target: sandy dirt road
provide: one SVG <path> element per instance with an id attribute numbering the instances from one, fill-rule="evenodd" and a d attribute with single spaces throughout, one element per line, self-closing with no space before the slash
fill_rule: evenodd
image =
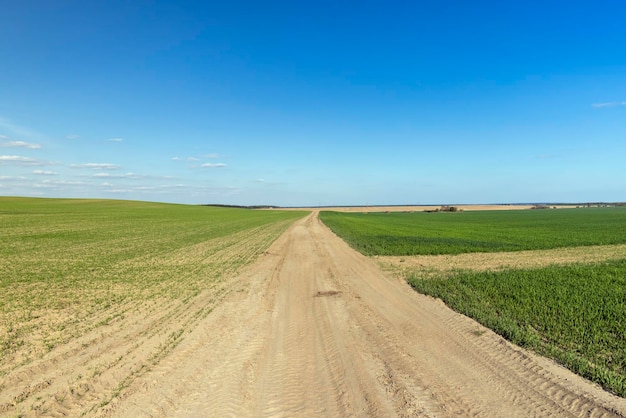
<path id="1" fill-rule="evenodd" d="M 137 379 L 98 413 L 107 416 L 378 416 L 483 416 L 492 417 L 515 416 L 626 416 L 626 400 L 611 395 L 549 361 L 513 346 L 468 318 L 454 313 L 440 302 L 413 292 L 405 282 L 385 276 L 373 261 L 355 252 L 325 227 L 314 213 L 295 224 L 275 242 L 265 255 L 230 283 L 233 292 L 199 323 L 176 349 L 151 370 Z"/>

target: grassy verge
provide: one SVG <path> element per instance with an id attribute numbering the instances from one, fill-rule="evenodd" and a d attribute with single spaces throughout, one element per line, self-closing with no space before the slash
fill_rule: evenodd
<path id="1" fill-rule="evenodd" d="M 471 252 L 496 252 L 545 249 L 566 247 L 617 244 L 626 243 L 626 208 L 591 208 L 581 209 L 498 211 L 484 211 L 453 213 L 355 213 L 321 212 L 320 219 L 338 235 L 354 248 L 366 255 L 398 256 L 415 255 L 456 254 Z"/>
<path id="2" fill-rule="evenodd" d="M 418 291 L 441 299 L 452 308 L 471 317 L 513 342 L 555 359 L 578 374 L 600 384 L 605 388 L 621 396 L 626 396 L 626 259 L 595 264 L 558 266 L 527 270 L 522 269 L 493 272 L 458 272 L 449 278 L 423 279 L 414 275 L 408 278 L 410 284 Z"/>

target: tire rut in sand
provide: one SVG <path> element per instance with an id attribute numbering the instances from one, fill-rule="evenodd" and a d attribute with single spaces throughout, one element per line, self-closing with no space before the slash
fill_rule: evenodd
<path id="1" fill-rule="evenodd" d="M 327 414 L 344 417 L 350 409 L 345 403 L 344 395 L 347 391 L 343 374 L 342 357 L 336 342 L 342 342 L 327 337 L 332 331 L 333 323 L 338 322 L 328 315 L 330 311 L 326 305 L 335 301 L 317 299 L 317 295 L 330 295 L 329 291 L 315 291 L 326 286 L 322 271 L 316 260 L 306 256 L 312 252 L 310 240 L 298 237 L 299 234 L 308 235 L 307 228 L 301 227 L 294 231 L 295 238 L 289 241 L 289 252 L 298 256 L 285 261 L 283 267 L 273 279 L 278 281 L 271 330 L 271 342 L 259 366 L 262 378 L 259 382 L 259 391 L 264 394 L 259 400 L 259 415 L 265 416 L 285 414 L 289 416 L 308 414 Z"/>

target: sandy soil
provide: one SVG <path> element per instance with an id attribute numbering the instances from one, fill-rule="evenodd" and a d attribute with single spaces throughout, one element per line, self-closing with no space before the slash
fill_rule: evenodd
<path id="1" fill-rule="evenodd" d="M 379 416 L 486 416 L 490 417 L 567 416 L 626 416 L 626 400 L 611 395 L 557 365 L 510 344 L 473 321 L 453 312 L 437 300 L 416 293 L 403 281 L 381 271 L 376 262 L 355 252 L 325 227 L 313 213 L 292 226 L 260 259 L 236 276 L 224 281 L 218 288 L 206 290 L 176 315 L 163 316 L 167 306 L 150 309 L 134 317 L 134 327 L 126 327 L 69 349 L 57 350 L 26 370 L 18 369 L 0 383 L 0 416 L 31 415 L 161 416 Z M 169 334 L 181 320 L 185 322 L 180 343 L 160 358 L 147 359 L 141 354 L 154 344 L 167 344 Z M 92 376 L 72 392 L 63 392 L 58 388 L 73 382 L 78 371 Z M 44 411 L 30 409 L 36 398 L 47 399 Z M 89 365 L 95 357 L 99 363 L 111 363 L 94 374 Z M 25 397 L 18 410 L 6 401 L 17 396 Z"/>
<path id="2" fill-rule="evenodd" d="M 490 270 L 494 271 L 513 268 L 520 269 L 538 268 L 553 265 L 558 265 L 574 263 L 592 263 L 626 258 L 626 244 L 611 245 L 576 247 L 526 251 L 486 253 L 467 253 L 456 255 L 385 256 L 377 256 L 373 257 L 384 269 L 405 278 L 408 274 L 416 274 L 422 277 L 434 276 L 439 277 L 458 270 L 485 271 Z"/>

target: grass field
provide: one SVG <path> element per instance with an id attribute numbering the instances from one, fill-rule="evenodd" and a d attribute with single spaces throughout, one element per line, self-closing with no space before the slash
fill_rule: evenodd
<path id="1" fill-rule="evenodd" d="M 232 274 L 258 256 L 295 220 L 303 216 L 303 212 L 257 211 L 253 210 L 121 201 L 56 199 L 0 198 L 0 377 L 19 365 L 27 364 L 57 346 L 97 328 L 118 320 L 138 306 L 149 303 L 166 304 L 169 299 L 184 303 L 205 289 L 215 286 L 224 275 Z"/>
<path id="2" fill-rule="evenodd" d="M 587 247 L 594 252 L 600 251 L 622 253 L 624 247 L 615 245 L 626 241 L 626 208 L 594 208 L 527 211 L 448 213 L 351 214 L 324 212 L 319 216 L 330 228 L 352 246 L 366 255 L 405 256 L 424 254 L 494 253 L 508 251 L 532 250 L 545 267 L 511 268 L 484 269 L 470 264 L 490 257 L 466 257 L 465 268 L 449 268 L 443 264 L 453 260 L 434 256 L 431 268 L 422 255 L 413 263 L 410 257 L 400 258 L 402 267 L 398 270 L 418 292 L 440 298 L 452 308 L 475 319 L 511 341 L 555 359 L 574 371 L 621 396 L 626 396 L 626 258 L 607 261 L 552 263 L 545 256 L 556 252 L 540 251 L 546 249 L 603 245 L 603 247 Z M 508 253 L 506 262 L 514 264 L 515 253 Z M 532 252 L 524 251 L 524 258 L 532 257 Z"/>
<path id="3" fill-rule="evenodd" d="M 485 211 L 450 213 L 355 213 L 321 212 L 320 219 L 354 248 L 366 255 L 410 255 L 457 254 L 471 252 L 493 252 L 531 250 L 578 246 L 603 245 L 626 243 L 626 208 L 601 208 L 509 211 Z"/>
<path id="4" fill-rule="evenodd" d="M 527 347 L 557 360 L 575 372 L 622 396 L 626 396 L 626 259 L 587 265 L 552 266 L 538 269 L 520 269 L 495 272 L 460 272 L 449 278 L 431 279 L 409 276 L 408 281 L 418 291 L 441 299 L 452 308 L 475 319 L 516 344 Z"/>

